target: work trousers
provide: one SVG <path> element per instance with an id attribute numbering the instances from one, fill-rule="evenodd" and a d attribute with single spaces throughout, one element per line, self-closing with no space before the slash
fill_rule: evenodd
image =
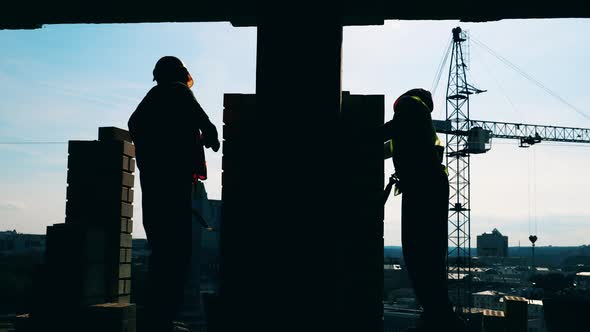
<path id="1" fill-rule="evenodd" d="M 167 332 L 172 330 L 172 323 L 182 304 L 185 284 L 189 270 L 191 254 L 192 219 L 191 208 L 191 181 L 186 179 L 153 179 L 148 174 L 140 173 L 141 178 L 143 223 L 151 252 L 149 257 L 148 284 L 145 308 L 143 322 L 144 330 L 152 332 Z"/>
<path id="2" fill-rule="evenodd" d="M 457 319 L 448 296 L 446 264 L 448 241 L 448 214 L 449 184 L 446 174 L 442 171 L 426 178 L 417 177 L 401 180 L 403 184 L 402 203 L 402 246 L 405 263 L 416 297 L 423 310 L 423 318 L 426 327 L 436 327 L 438 331 L 445 331 L 444 327 L 451 326 Z"/>

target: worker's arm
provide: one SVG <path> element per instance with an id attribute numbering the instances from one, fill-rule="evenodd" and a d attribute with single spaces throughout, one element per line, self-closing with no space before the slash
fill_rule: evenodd
<path id="1" fill-rule="evenodd" d="M 211 122 L 206 114 L 200 105 L 193 96 L 195 114 L 196 118 L 195 123 L 197 123 L 199 127 L 198 128 L 203 134 L 203 145 L 208 148 L 212 148 L 215 152 L 219 150 L 220 144 L 218 137 L 218 133 L 216 128 Z"/>
<path id="2" fill-rule="evenodd" d="M 197 133 L 202 132 L 203 138 L 203 145 L 208 148 L 212 148 L 214 151 L 218 151 L 220 144 L 216 127 L 212 124 L 207 115 L 196 99 L 194 95 L 190 89 L 184 85 L 181 87 L 182 99 L 188 105 L 187 109 L 189 110 L 188 119 L 191 125 L 194 125 L 194 128 Z"/>

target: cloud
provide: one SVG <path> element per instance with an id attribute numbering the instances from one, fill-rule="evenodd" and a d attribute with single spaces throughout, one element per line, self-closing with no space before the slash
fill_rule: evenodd
<path id="1" fill-rule="evenodd" d="M 0 201 L 0 211 L 20 211 L 24 209 L 26 205 L 22 202 L 12 201 Z"/>

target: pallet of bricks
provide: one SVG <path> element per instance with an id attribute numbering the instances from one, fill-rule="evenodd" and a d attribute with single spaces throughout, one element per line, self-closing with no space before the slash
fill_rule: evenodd
<path id="1" fill-rule="evenodd" d="M 34 281 L 36 298 L 30 315 L 21 317 L 19 331 L 37 330 L 41 327 L 45 330 L 130 332 L 135 331 L 135 305 L 130 304 L 131 286 L 131 256 L 135 151 L 128 132 L 114 127 L 99 128 L 99 141 L 70 141 L 68 149 L 67 198 L 65 223 L 47 226 L 47 235 L 45 261 Z"/>

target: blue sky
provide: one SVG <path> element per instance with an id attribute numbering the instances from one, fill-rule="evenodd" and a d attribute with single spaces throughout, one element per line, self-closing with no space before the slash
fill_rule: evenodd
<path id="1" fill-rule="evenodd" d="M 154 64 L 162 55 L 176 55 L 184 61 L 195 80 L 194 92 L 216 126 L 221 130 L 223 93 L 255 93 L 256 28 L 233 28 L 229 23 L 197 23 L 193 24 L 55 25 L 36 30 L 0 31 L 0 138 L 0 142 L 29 141 L 62 142 L 72 139 L 96 139 L 98 126 L 116 126 L 125 128 L 128 117 L 153 83 L 151 73 Z M 346 27 L 344 33 L 343 58 L 343 89 L 360 94 L 384 94 L 386 99 L 386 118 L 392 117 L 391 104 L 400 93 L 416 86 L 430 88 L 453 27 L 460 25 L 476 38 L 585 112 L 589 106 L 590 40 L 590 19 L 561 19 L 556 20 L 510 20 L 482 23 L 460 23 L 456 21 L 388 21 L 384 26 Z M 518 149 L 517 142 L 494 140 L 492 152 L 472 157 L 472 236 L 496 227 L 510 237 L 510 245 L 524 244 L 536 221 L 540 245 L 577 245 L 590 243 L 590 206 L 588 201 L 590 146 L 542 144 L 529 149 Z M 67 153 L 67 144 L 23 145 L 0 145 L 0 230 L 15 229 L 20 232 L 45 233 L 45 226 L 64 221 Z M 477 86 L 490 92 L 472 98 L 471 117 L 477 119 L 588 127 L 590 122 L 508 68 L 475 44 L 471 42 L 469 75 Z M 400 244 L 399 198 L 394 198 L 386 205 L 385 244 Z M 220 198 L 221 154 L 207 151 L 210 177 L 206 184 L 210 198 Z M 435 96 L 434 118 L 444 118 L 445 70 Z M 141 224 L 141 191 L 136 187 L 135 237 L 145 237 Z M 392 172 L 391 164 L 386 162 L 386 173 Z"/>

